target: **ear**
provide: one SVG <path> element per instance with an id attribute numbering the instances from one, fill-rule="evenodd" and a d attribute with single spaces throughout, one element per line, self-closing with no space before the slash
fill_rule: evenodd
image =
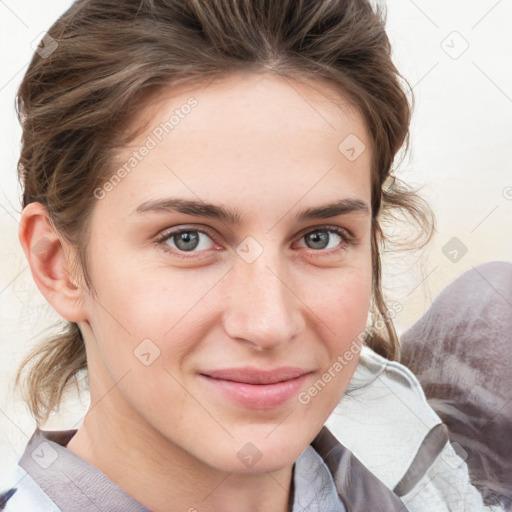
<path id="1" fill-rule="evenodd" d="M 76 253 L 71 246 L 57 234 L 50 220 L 47 209 L 40 203 L 34 202 L 29 204 L 23 209 L 18 232 L 19 238 L 36 284 L 41 292 L 54 309 L 66 320 L 77 323 L 86 320 L 82 299 L 85 291 L 78 283 L 78 279 L 71 274 L 70 258 Z"/>

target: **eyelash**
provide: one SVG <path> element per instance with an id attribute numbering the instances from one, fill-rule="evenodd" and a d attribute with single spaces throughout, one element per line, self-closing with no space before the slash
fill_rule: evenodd
<path id="1" fill-rule="evenodd" d="M 318 227 L 313 229 L 309 229 L 301 234 L 299 240 L 309 234 L 319 232 L 328 232 L 337 234 L 343 241 L 334 249 L 327 251 L 323 249 L 318 250 L 310 249 L 314 258 L 336 255 L 347 248 L 347 246 L 355 245 L 356 239 L 345 229 L 338 226 L 332 226 L 328 225 Z M 213 241 L 212 237 L 207 231 L 196 228 L 180 228 L 164 232 L 161 236 L 156 239 L 154 243 L 162 248 L 162 250 L 182 260 L 191 260 L 201 256 L 195 256 L 191 253 L 170 248 L 165 242 L 174 236 L 186 232 L 192 232 L 201 233 L 207 236 Z"/>

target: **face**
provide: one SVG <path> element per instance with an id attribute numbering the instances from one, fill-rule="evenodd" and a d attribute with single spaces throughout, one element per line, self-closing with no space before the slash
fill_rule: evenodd
<path id="1" fill-rule="evenodd" d="M 171 88 L 133 121 L 147 126 L 142 135 L 118 152 L 110 181 L 95 192 L 97 199 L 91 218 L 91 238 L 88 247 L 89 269 L 96 296 L 84 295 L 87 322 L 82 324 L 87 346 L 92 402 L 107 395 L 113 421 L 122 423 L 122 429 L 153 437 L 200 462 L 225 471 L 273 471 L 292 464 L 316 435 L 341 398 L 358 362 L 358 335 L 365 329 L 371 294 L 370 140 L 360 116 L 339 94 L 335 99 L 320 82 L 312 85 L 264 74 L 232 77 L 206 86 Z"/>

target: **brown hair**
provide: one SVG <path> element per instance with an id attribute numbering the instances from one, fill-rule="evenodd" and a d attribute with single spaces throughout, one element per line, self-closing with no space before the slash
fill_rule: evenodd
<path id="1" fill-rule="evenodd" d="M 385 31 L 385 10 L 365 0 L 126 0 L 77 0 L 50 28 L 45 41 L 46 55 L 41 51 L 35 53 L 18 91 L 16 107 L 23 132 L 18 171 L 24 192 L 22 207 L 36 200 L 44 205 L 56 230 L 75 247 L 87 289 L 94 293 L 87 271 L 88 220 L 96 200 L 93 192 L 111 173 L 113 152 L 135 136 L 138 127 L 130 127 L 130 120 L 159 92 L 174 85 L 209 80 L 232 73 L 269 71 L 306 81 L 323 80 L 349 99 L 362 114 L 372 140 L 373 286 L 372 319 L 385 319 L 385 333 L 372 332 L 365 343 L 389 359 L 399 359 L 399 343 L 392 323 L 388 317 L 381 287 L 380 251 L 385 240 L 381 228 L 381 218 L 397 208 L 410 214 L 428 241 L 433 223 L 429 208 L 418 196 L 390 175 L 395 157 L 401 147 L 408 146 L 411 108 L 401 83 L 406 83 L 392 63 L 390 43 Z M 68 323 L 66 331 L 45 341 L 26 358 L 19 370 L 16 383 L 20 383 L 23 370 L 30 365 L 30 372 L 26 380 L 29 406 L 36 419 L 44 422 L 59 403 L 66 385 L 75 379 L 78 372 L 87 368 L 84 343 L 77 324 Z"/>

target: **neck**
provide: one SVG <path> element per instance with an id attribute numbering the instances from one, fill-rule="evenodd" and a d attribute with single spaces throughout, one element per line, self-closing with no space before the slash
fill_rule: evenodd
<path id="1" fill-rule="evenodd" d="M 114 390 L 109 393 L 94 393 L 91 388 L 91 405 L 82 425 L 68 444 L 67 448 L 99 469 L 111 480 L 141 504 L 156 512 L 211 512 L 221 510 L 225 512 L 288 512 L 293 465 L 277 471 L 258 473 L 239 473 L 222 471 L 197 459 L 163 436 L 129 408 L 127 404 L 119 400 L 120 394 Z M 94 401 L 93 395 L 104 397 Z"/>

